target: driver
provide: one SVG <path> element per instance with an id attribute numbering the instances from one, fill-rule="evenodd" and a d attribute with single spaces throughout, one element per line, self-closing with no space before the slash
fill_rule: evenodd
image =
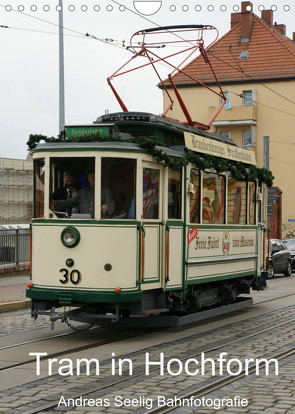
<path id="1" fill-rule="evenodd" d="M 94 169 L 90 169 L 87 176 L 89 184 L 89 186 L 84 188 L 79 191 L 75 197 L 70 198 L 66 200 L 52 200 L 52 204 L 56 210 L 61 211 L 64 209 L 69 209 L 75 207 L 79 207 L 80 213 L 83 214 L 90 214 L 93 219 L 94 215 L 94 200 L 95 178 L 95 174 Z M 115 208 L 115 203 L 112 197 L 112 194 L 110 190 L 102 186 L 101 193 L 101 201 L 102 205 L 101 208 L 102 218 L 109 218 L 113 215 Z"/>

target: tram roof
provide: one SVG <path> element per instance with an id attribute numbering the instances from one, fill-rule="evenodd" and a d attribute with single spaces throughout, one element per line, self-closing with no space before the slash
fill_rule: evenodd
<path id="1" fill-rule="evenodd" d="M 88 151 L 113 150 L 123 151 L 146 152 L 140 145 L 135 143 L 121 142 L 102 142 L 95 141 L 91 142 L 68 142 L 48 143 L 44 143 L 38 144 L 34 151 L 34 152 L 45 151 L 80 151 L 90 150 Z M 162 147 L 158 146 L 156 147 L 168 155 L 175 157 L 182 157 L 184 153 L 184 146 L 179 146 L 174 148 Z"/>
<path id="2" fill-rule="evenodd" d="M 141 141 L 144 143 L 146 139 L 155 138 L 159 149 L 163 152 L 173 157 L 182 157 L 184 154 L 184 148 L 186 147 L 196 152 L 211 155 L 236 161 L 241 161 L 248 164 L 256 165 L 255 154 L 247 149 L 242 148 L 235 144 L 232 139 L 197 128 L 182 124 L 182 123 L 149 113 L 141 112 L 118 112 L 103 115 L 89 125 L 71 125 L 65 126 L 64 134 L 64 138 L 59 140 L 51 140 L 44 144 L 38 144 L 33 152 L 48 151 L 83 151 L 87 150 L 92 151 L 112 150 L 122 151 L 145 152 L 144 145 L 140 145 Z"/>
<path id="3" fill-rule="evenodd" d="M 94 121 L 93 125 L 102 124 L 108 124 L 113 123 L 117 125 L 120 131 L 120 127 L 127 131 L 130 127 L 134 131 L 134 126 L 143 126 L 169 130 L 175 133 L 182 134 L 187 132 L 200 135 L 206 138 L 212 139 L 235 146 L 238 146 L 231 138 L 223 136 L 198 128 L 183 124 L 179 122 L 160 116 L 144 112 L 115 112 L 117 113 L 106 114 L 99 117 Z"/>

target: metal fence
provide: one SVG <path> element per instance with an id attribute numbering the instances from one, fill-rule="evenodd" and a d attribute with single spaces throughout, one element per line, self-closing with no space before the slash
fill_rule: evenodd
<path id="1" fill-rule="evenodd" d="M 7 230 L 0 230 L 0 265 L 13 263 L 17 265 L 22 262 L 28 262 L 30 259 L 30 229 L 9 229 Z"/>

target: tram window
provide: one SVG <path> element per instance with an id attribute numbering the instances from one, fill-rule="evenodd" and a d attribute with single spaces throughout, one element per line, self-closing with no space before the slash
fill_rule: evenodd
<path id="1" fill-rule="evenodd" d="M 136 187 L 136 160 L 119 158 L 102 158 L 101 188 L 102 218 L 129 219 L 135 219 L 136 205 L 135 203 L 136 199 L 136 195 L 135 191 Z M 108 204 L 111 209 L 110 213 L 106 212 L 104 215 L 103 206 Z"/>
<path id="2" fill-rule="evenodd" d="M 238 181 L 234 178 L 229 178 L 228 183 L 227 211 L 227 224 L 246 224 L 246 207 L 247 203 L 246 193 L 247 186 L 245 181 Z"/>
<path id="3" fill-rule="evenodd" d="M 45 217 L 44 216 L 44 193 L 45 171 L 45 160 L 43 159 L 39 159 L 34 162 L 34 217 L 41 218 Z"/>
<path id="4" fill-rule="evenodd" d="M 182 191 L 181 180 L 182 182 L 181 175 L 181 170 L 173 169 L 169 169 L 168 174 L 168 219 L 181 219 L 181 214 L 182 196 L 181 198 Z"/>
<path id="5" fill-rule="evenodd" d="M 143 168 L 143 213 L 142 215 L 144 219 L 159 219 L 159 189 L 160 171 L 157 169 L 147 168 Z"/>
<path id="6" fill-rule="evenodd" d="M 192 186 L 192 190 L 195 192 L 190 192 L 190 222 L 193 223 L 199 223 L 200 221 L 200 175 L 199 170 L 195 169 L 191 169 L 190 176 L 190 182 L 193 187 Z"/>
<path id="7" fill-rule="evenodd" d="M 212 173 L 204 172 L 203 177 L 203 189 L 202 212 L 202 223 L 207 224 L 225 224 L 224 211 L 224 199 L 225 181 L 225 177 Z"/>
<path id="8" fill-rule="evenodd" d="M 62 218 L 94 218 L 94 187 L 95 157 L 52 157 L 50 161 L 50 207 L 55 210 L 57 217 Z"/>
<path id="9" fill-rule="evenodd" d="M 256 202 L 256 183 L 254 182 L 250 182 L 249 185 L 249 224 L 252 225 L 256 224 L 256 208 L 255 210 Z"/>

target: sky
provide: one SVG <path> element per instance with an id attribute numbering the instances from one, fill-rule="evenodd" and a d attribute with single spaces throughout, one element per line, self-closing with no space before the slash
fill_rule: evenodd
<path id="1" fill-rule="evenodd" d="M 218 29 L 219 37 L 230 30 L 230 14 L 240 11 L 241 1 L 235 0 L 164 0 L 160 1 L 106 0 L 63 0 L 65 95 L 65 125 L 90 124 L 106 112 L 122 111 L 107 83 L 107 78 L 120 68 L 132 55 L 126 48 L 132 35 L 137 31 L 158 26 L 193 24 L 212 25 Z M 6 4 L 0 1 L 0 42 L 1 46 L 0 81 L 0 157 L 25 159 L 28 153 L 26 143 L 30 134 L 40 134 L 56 137 L 59 132 L 59 38 L 58 29 L 59 15 L 58 0 L 6 0 Z M 128 110 L 150 112 L 157 114 L 162 113 L 162 95 L 157 85 L 158 79 L 152 69 L 148 68 L 114 79 L 113 84 L 125 102 Z M 295 3 L 290 0 L 253 0 L 253 11 L 260 17 L 262 8 L 274 10 L 274 22 L 287 25 L 287 36 L 291 37 L 295 29 Z M 170 70 L 162 65 L 159 70 L 165 79 Z M 205 46 L 212 41 L 211 33 L 206 33 Z"/>

